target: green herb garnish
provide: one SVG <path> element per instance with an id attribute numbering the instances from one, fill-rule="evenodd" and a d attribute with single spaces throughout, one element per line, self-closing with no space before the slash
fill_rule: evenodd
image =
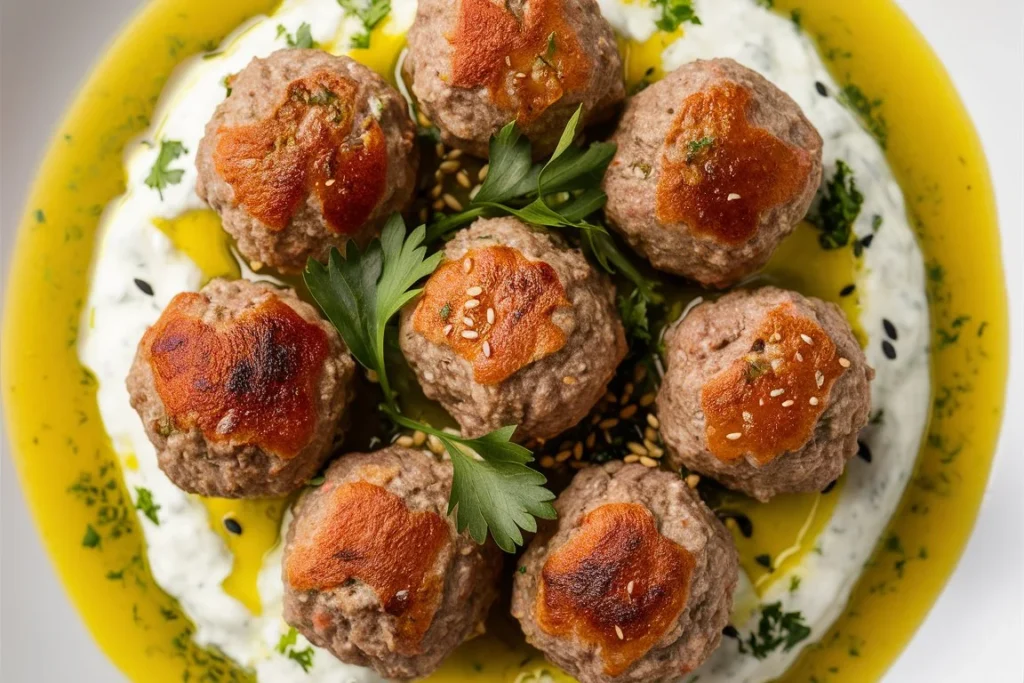
<path id="1" fill-rule="evenodd" d="M 299 664 L 302 668 L 304 672 L 308 672 L 313 663 L 314 650 L 310 647 L 298 650 L 294 647 L 297 641 L 298 631 L 292 626 L 288 632 L 282 635 L 276 647 L 277 652 L 288 657 Z"/>
<path id="2" fill-rule="evenodd" d="M 82 541 L 82 546 L 89 548 L 95 548 L 99 546 L 101 542 L 101 539 L 98 533 L 91 524 L 87 524 L 87 528 Z"/>
<path id="3" fill-rule="evenodd" d="M 317 43 L 312 39 L 310 23 L 302 22 L 293 37 L 284 26 L 279 24 L 277 27 L 277 37 L 285 36 L 287 45 L 292 48 L 309 49 L 317 47 Z"/>
<path id="4" fill-rule="evenodd" d="M 635 289 L 629 296 L 623 295 L 618 296 L 618 308 L 627 336 L 634 340 L 645 342 L 651 341 L 651 334 L 647 307 L 648 301 L 639 289 Z"/>
<path id="5" fill-rule="evenodd" d="M 373 29 L 389 15 L 391 8 L 390 0 L 371 0 L 367 3 L 361 3 L 356 0 L 338 0 L 338 4 L 344 9 L 347 14 L 355 16 L 363 24 L 363 31 L 352 36 L 350 40 L 350 47 L 357 49 L 368 49 L 370 45 L 370 35 Z"/>
<path id="6" fill-rule="evenodd" d="M 856 84 L 848 84 L 842 88 L 838 98 L 840 102 L 858 114 L 863 124 L 884 150 L 887 145 L 888 128 L 886 120 L 881 114 L 879 110 L 882 104 L 882 100 L 869 98 Z"/>
<path id="7" fill-rule="evenodd" d="M 710 149 L 714 142 L 714 137 L 710 136 L 705 136 L 699 139 L 690 141 L 687 144 L 687 152 L 685 160 L 687 164 L 692 163 L 700 153 L 702 151 L 706 149 Z"/>
<path id="8" fill-rule="evenodd" d="M 136 495 L 136 500 L 135 509 L 140 511 L 155 524 L 159 525 L 158 512 L 162 507 L 154 503 L 151 490 L 142 487 L 135 487 Z"/>
<path id="9" fill-rule="evenodd" d="M 757 659 L 762 660 L 781 646 L 784 652 L 788 652 L 800 642 L 809 637 L 811 631 L 804 621 L 802 612 L 782 612 L 781 601 L 763 606 L 757 630 L 749 634 L 746 640 L 739 639 L 739 649 L 741 653 L 750 653 Z"/>
<path id="10" fill-rule="evenodd" d="M 554 519 L 553 494 L 544 487 L 546 477 L 527 466 L 533 459 L 530 451 L 510 441 L 516 426 L 508 426 L 474 439 L 464 438 L 402 416 L 385 367 L 384 354 L 388 324 L 401 308 L 422 291 L 414 285 L 434 271 L 440 262 L 441 252 L 428 256 L 424 245 L 425 229 L 422 225 L 408 234 L 400 216 L 396 214 L 387 223 L 379 240 L 374 240 L 363 252 L 351 241 L 344 257 L 333 248 L 327 266 L 310 258 L 303 278 L 314 299 L 338 330 L 355 358 L 366 368 L 376 373 L 385 397 L 384 411 L 397 425 L 434 435 L 443 443 L 453 462 L 453 482 L 449 502 L 449 513 L 455 512 L 458 531 L 468 528 L 475 541 L 483 543 L 489 532 L 499 547 L 510 553 L 523 542 L 521 530 L 536 531 L 536 518 Z"/>
<path id="11" fill-rule="evenodd" d="M 692 0 L 651 0 L 651 6 L 661 8 L 661 17 L 657 20 L 656 24 L 659 29 L 666 32 L 673 32 L 685 21 L 699 26 L 701 22 L 692 5 Z"/>
<path id="12" fill-rule="evenodd" d="M 857 188 L 851 169 L 844 161 L 838 160 L 833 178 L 827 183 L 825 193 L 819 203 L 816 211 L 808 218 L 821 232 L 818 239 L 821 247 L 828 250 L 840 248 L 849 244 L 853 233 L 852 228 L 860 213 L 863 202 L 863 196 Z"/>
<path id="13" fill-rule="evenodd" d="M 170 140 L 163 140 L 160 144 L 160 150 L 156 160 L 144 182 L 147 186 L 158 191 L 159 197 L 163 199 L 162 190 L 169 186 L 180 183 L 184 173 L 184 169 L 169 169 L 171 163 L 188 151 L 180 141 Z"/>

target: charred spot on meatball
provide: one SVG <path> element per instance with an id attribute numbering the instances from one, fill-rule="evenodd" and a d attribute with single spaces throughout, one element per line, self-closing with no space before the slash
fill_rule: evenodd
<path id="1" fill-rule="evenodd" d="M 285 589 L 285 619 L 315 644 L 328 650 L 343 661 L 373 668 L 384 677 L 404 679 L 424 676 L 432 672 L 454 648 L 478 630 L 496 594 L 501 555 L 494 544 L 478 545 L 465 533 L 460 534 L 446 513 L 452 473 L 450 463 L 443 463 L 422 452 L 395 447 L 373 453 L 347 455 L 330 466 L 323 484 L 309 491 L 297 502 L 287 536 L 283 566 Z"/>
<path id="2" fill-rule="evenodd" d="M 842 473 L 846 462 L 856 451 L 857 434 L 867 421 L 870 407 L 869 381 L 874 375 L 841 311 L 834 305 L 771 287 L 750 291 L 738 291 L 693 309 L 666 338 L 668 368 L 657 399 L 661 431 L 674 466 L 682 466 L 711 477 L 730 487 L 764 501 L 779 493 L 820 491 Z"/>
<path id="3" fill-rule="evenodd" d="M 344 408 L 351 399 L 355 365 L 333 327 L 321 319 L 312 307 L 298 300 L 293 292 L 247 282 L 215 280 L 199 292 L 178 294 L 142 339 L 127 382 L 132 403 L 142 418 L 157 452 L 159 465 L 176 485 L 187 491 L 222 497 L 257 497 L 284 494 L 301 486 L 327 459 Z"/>

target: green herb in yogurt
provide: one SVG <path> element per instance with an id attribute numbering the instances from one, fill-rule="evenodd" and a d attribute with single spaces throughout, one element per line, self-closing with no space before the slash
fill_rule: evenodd
<path id="1" fill-rule="evenodd" d="M 748 634 L 747 638 L 739 640 L 739 652 L 752 654 L 759 661 L 781 647 L 784 652 L 788 652 L 801 642 L 810 636 L 811 631 L 804 621 L 802 613 L 798 611 L 783 613 L 780 601 L 763 606 L 757 629 Z"/>
<path id="2" fill-rule="evenodd" d="M 651 5 L 661 9 L 661 15 L 656 24 L 659 29 L 666 32 L 672 32 L 678 29 L 681 24 L 688 22 L 699 26 L 702 22 L 694 10 L 692 0 L 652 0 Z"/>
<path id="3" fill-rule="evenodd" d="M 188 151 L 179 140 L 162 140 L 160 144 L 160 150 L 156 160 L 144 182 L 149 187 L 156 190 L 162 201 L 163 197 L 162 191 L 169 186 L 180 183 L 184 173 L 183 169 L 171 169 L 169 165 Z"/>
<path id="4" fill-rule="evenodd" d="M 391 0 L 371 0 L 367 3 L 363 3 L 358 0 L 338 0 L 339 5 L 343 8 L 348 15 L 356 17 L 363 24 L 363 31 L 352 36 L 350 40 L 351 47 L 357 49 L 368 49 L 370 45 L 370 35 L 373 29 L 383 21 L 389 14 L 391 10 Z"/>
<path id="5" fill-rule="evenodd" d="M 838 159 L 834 176 L 826 185 L 826 189 L 816 209 L 808 219 L 821 231 L 819 242 L 823 249 L 836 249 L 849 245 L 853 232 L 852 227 L 860 213 L 864 197 L 858 189 L 851 168 L 843 161 Z"/>

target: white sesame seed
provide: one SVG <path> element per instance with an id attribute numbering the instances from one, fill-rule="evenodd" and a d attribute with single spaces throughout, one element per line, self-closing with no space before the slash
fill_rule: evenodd
<path id="1" fill-rule="evenodd" d="M 461 203 L 451 194 L 445 194 L 442 198 L 445 205 L 450 209 L 454 211 L 462 211 L 463 208 Z"/>
<path id="2" fill-rule="evenodd" d="M 764 406 L 764 399 L 762 398 L 763 399 L 759 399 L 759 406 Z"/>
<path id="3" fill-rule="evenodd" d="M 413 434 L 413 441 L 414 445 L 418 447 L 423 446 L 426 440 L 427 435 L 423 432 L 419 430 L 415 430 Z"/>
<path id="4" fill-rule="evenodd" d="M 470 273 L 473 267 L 473 260 L 470 258 L 466 258 L 463 263 L 463 270 L 466 274 Z"/>
<path id="5" fill-rule="evenodd" d="M 839 364 L 844 368 L 848 368 L 851 366 L 851 362 L 847 359 L 841 356 L 838 360 Z"/>
<path id="6" fill-rule="evenodd" d="M 414 442 L 412 437 L 407 435 L 403 435 L 397 439 L 395 443 L 399 446 L 409 448 L 413 446 Z"/>
<path id="7" fill-rule="evenodd" d="M 809 400 L 810 405 L 815 406 L 817 406 L 819 402 L 819 398 L 811 396 Z"/>
<path id="8" fill-rule="evenodd" d="M 460 169 L 461 165 L 458 161 L 452 160 L 441 162 L 438 168 L 444 173 L 454 173 Z"/>
<path id="9" fill-rule="evenodd" d="M 471 297 L 479 296 L 483 292 L 482 287 L 478 286 L 472 286 L 466 290 L 466 294 Z"/>
<path id="10" fill-rule="evenodd" d="M 642 445 L 636 442 L 627 442 L 627 449 L 632 453 L 643 456 L 648 454 L 648 450 Z"/>
<path id="11" fill-rule="evenodd" d="M 505 62 L 507 66 L 511 66 L 511 59 L 509 55 L 506 55 L 505 58 Z"/>
<path id="12" fill-rule="evenodd" d="M 459 185 L 466 189 L 472 188 L 472 183 L 467 173 L 463 170 L 456 175 L 456 179 Z"/>
<path id="13" fill-rule="evenodd" d="M 781 388 L 777 389 L 775 389 L 770 392 L 770 396 L 774 398 L 783 394 L 785 390 Z"/>
<path id="14" fill-rule="evenodd" d="M 774 343 L 775 342 L 781 341 L 781 336 L 778 332 L 774 333 L 769 337 L 769 341 Z"/>
<path id="15" fill-rule="evenodd" d="M 467 317 L 463 317 L 462 322 L 468 327 L 474 327 L 475 325 L 475 321 L 471 318 Z"/>
<path id="16" fill-rule="evenodd" d="M 817 387 L 822 387 L 824 383 L 824 376 L 821 371 L 816 371 L 815 375 L 816 383 Z"/>
<path id="17" fill-rule="evenodd" d="M 634 581 L 631 580 L 627 585 L 627 593 L 632 596 L 634 585 Z"/>
<path id="18" fill-rule="evenodd" d="M 493 308 L 488 308 L 486 312 L 486 319 L 488 324 L 494 324 L 495 320 L 495 313 Z"/>
<path id="19" fill-rule="evenodd" d="M 626 455 L 623 459 L 624 463 L 629 464 L 638 462 L 641 456 L 635 454 Z"/>
<path id="20" fill-rule="evenodd" d="M 325 186 L 329 187 L 333 185 L 335 182 L 335 180 L 336 179 L 332 178 L 325 181 Z"/>
<path id="21" fill-rule="evenodd" d="M 773 371 L 778 369 L 782 364 L 782 360 L 780 359 L 773 359 L 770 364 L 771 367 Z"/>
<path id="22" fill-rule="evenodd" d="M 785 401 L 780 404 L 784 407 L 789 407 L 793 405 L 794 401 L 791 399 Z"/>
<path id="23" fill-rule="evenodd" d="M 477 175 L 478 175 L 478 180 L 482 183 L 486 178 L 489 171 L 489 164 L 485 164 L 479 171 Z"/>
<path id="24" fill-rule="evenodd" d="M 480 305 L 480 301 L 477 299 L 469 299 L 464 305 L 464 309 L 472 309 L 477 307 Z"/>
<path id="25" fill-rule="evenodd" d="M 461 337 L 468 339 L 477 339 L 479 336 L 478 332 L 471 330 L 465 330 L 461 332 Z"/>
<path id="26" fill-rule="evenodd" d="M 639 461 L 643 466 L 650 468 L 654 468 L 658 466 L 658 461 L 648 456 L 640 456 Z"/>
<path id="27" fill-rule="evenodd" d="M 459 149 L 454 149 L 447 152 L 445 156 L 448 159 L 456 159 L 460 158 L 463 154 L 463 150 Z"/>
<path id="28" fill-rule="evenodd" d="M 524 79 L 526 78 L 526 74 L 522 72 L 518 72 L 514 75 L 516 79 Z"/>
<path id="29" fill-rule="evenodd" d="M 801 334 L 800 337 L 805 343 L 810 345 L 813 344 L 813 339 L 809 336 L 805 334 Z"/>
<path id="30" fill-rule="evenodd" d="M 449 324 L 443 328 L 443 332 L 445 336 L 449 335 L 453 329 L 453 325 Z"/>
<path id="31" fill-rule="evenodd" d="M 795 357 L 797 361 L 802 362 L 803 362 L 804 358 L 800 352 L 796 352 Z"/>
<path id="32" fill-rule="evenodd" d="M 753 418 L 752 414 L 750 412 L 744 411 L 742 413 L 742 417 L 744 422 L 752 422 Z"/>
<path id="33" fill-rule="evenodd" d="M 485 357 L 490 358 L 492 353 L 490 345 L 488 341 L 483 341 L 483 352 Z"/>
<path id="34" fill-rule="evenodd" d="M 617 625 L 615 625 L 615 631 L 617 636 L 620 640 L 624 640 L 624 635 L 622 629 Z"/>
<path id="35" fill-rule="evenodd" d="M 726 438 L 730 440 L 737 440 L 741 438 L 742 434 L 739 432 L 734 432 L 726 435 Z"/>
<path id="36" fill-rule="evenodd" d="M 657 429 L 660 427 L 660 422 L 656 416 L 652 413 L 648 413 L 646 419 L 647 422 L 652 428 Z"/>
<path id="37" fill-rule="evenodd" d="M 740 195 L 736 193 L 729 193 L 727 197 L 727 201 L 732 201 L 737 200 L 741 198 L 741 195 Z"/>
<path id="38" fill-rule="evenodd" d="M 693 489 L 697 487 L 700 481 L 700 476 L 696 474 L 690 474 L 685 478 L 685 482 L 689 488 Z"/>

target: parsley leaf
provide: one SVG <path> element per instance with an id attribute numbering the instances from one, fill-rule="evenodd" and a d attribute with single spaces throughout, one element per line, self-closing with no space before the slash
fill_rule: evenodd
<path id="1" fill-rule="evenodd" d="M 887 122 L 879 110 L 882 104 L 882 99 L 871 99 L 856 85 L 851 83 L 843 87 L 838 98 L 840 102 L 858 114 L 862 122 L 867 129 L 875 138 L 883 150 L 887 148 L 888 128 Z"/>
<path id="2" fill-rule="evenodd" d="M 618 307 L 627 336 L 638 341 L 647 342 L 651 341 L 651 334 L 647 307 L 648 301 L 639 289 L 635 289 L 629 296 L 619 294 L 618 301 Z"/>
<path id="3" fill-rule="evenodd" d="M 402 307 L 422 291 L 415 284 L 434 271 L 442 258 L 441 252 L 428 256 L 424 245 L 425 227 L 420 226 L 407 235 L 403 220 L 397 213 L 387 223 L 379 240 L 375 240 L 362 252 L 350 241 L 344 257 L 333 248 L 327 266 L 310 258 L 304 276 L 305 282 L 314 299 L 338 330 L 355 358 L 365 367 L 377 373 L 385 398 L 384 410 L 396 424 L 437 436 L 447 449 L 453 464 L 453 480 L 448 513 L 455 511 L 459 531 L 468 528 L 475 541 L 484 542 L 489 530 L 497 545 L 508 553 L 524 541 L 520 530 L 536 531 L 536 518 L 553 518 L 555 513 L 550 502 L 555 496 L 544 487 L 545 477 L 526 465 L 534 459 L 529 450 L 510 441 L 516 426 L 510 426 L 474 439 L 463 438 L 402 416 L 385 368 L 385 335 L 388 323 Z"/>
<path id="4" fill-rule="evenodd" d="M 95 548 L 100 546 L 101 542 L 101 538 L 96 530 L 91 524 L 87 524 L 86 531 L 82 541 L 82 546 L 89 548 Z"/>
<path id="5" fill-rule="evenodd" d="M 338 0 L 338 4 L 343 8 L 348 15 L 355 16 L 363 24 L 363 31 L 352 36 L 350 40 L 350 47 L 357 49 L 368 49 L 370 45 L 370 35 L 373 29 L 387 17 L 391 10 L 390 0 L 371 0 L 367 3 L 362 3 L 355 0 Z"/>
<path id="6" fill-rule="evenodd" d="M 310 24 L 302 22 L 293 37 L 284 26 L 279 24 L 277 27 L 277 37 L 285 36 L 287 45 L 292 48 L 309 49 L 317 47 L 317 43 L 312 37 Z"/>
<path id="7" fill-rule="evenodd" d="M 298 633 L 294 627 L 290 627 L 288 632 L 282 635 L 276 647 L 277 652 L 288 657 L 299 664 L 304 672 L 308 672 L 312 666 L 313 662 L 314 651 L 312 647 L 307 647 L 301 650 L 295 649 Z"/>
<path id="8" fill-rule="evenodd" d="M 184 173 L 184 169 L 174 169 L 168 168 L 172 162 L 187 152 L 187 150 L 180 141 L 170 140 L 163 140 L 160 144 L 160 150 L 156 160 L 144 182 L 147 186 L 158 191 L 159 197 L 163 199 L 162 190 L 169 186 L 180 183 Z"/>
<path id="9" fill-rule="evenodd" d="M 141 487 L 135 487 L 136 495 L 136 500 L 135 509 L 140 511 L 155 524 L 159 525 L 158 511 L 161 509 L 161 505 L 155 504 L 152 493 L 149 489 Z"/>
<path id="10" fill-rule="evenodd" d="M 714 143 L 714 137 L 710 136 L 705 136 L 696 140 L 692 140 L 687 143 L 687 152 L 685 160 L 687 164 L 692 163 L 700 153 L 702 150 L 709 149 Z"/>
<path id="11" fill-rule="evenodd" d="M 843 160 L 837 160 L 836 170 L 832 179 L 827 183 L 825 193 L 819 201 L 816 211 L 809 217 L 809 221 L 822 231 L 818 238 L 822 248 L 828 250 L 840 248 L 849 244 L 852 234 L 852 228 L 860 213 L 863 202 L 863 196 L 857 188 L 851 169 Z"/>
<path id="12" fill-rule="evenodd" d="M 666 32 L 673 32 L 685 21 L 699 26 L 701 22 L 692 5 L 692 0 L 652 0 L 650 5 L 661 8 L 661 17 L 657 20 L 656 24 L 659 29 Z"/>
<path id="13" fill-rule="evenodd" d="M 751 654 L 760 661 L 782 646 L 784 652 L 788 652 L 799 643 L 810 636 L 811 631 L 804 621 L 801 611 L 783 613 L 780 601 L 763 606 L 756 633 L 751 632 L 745 641 L 741 639 L 739 643 L 739 652 Z"/>

